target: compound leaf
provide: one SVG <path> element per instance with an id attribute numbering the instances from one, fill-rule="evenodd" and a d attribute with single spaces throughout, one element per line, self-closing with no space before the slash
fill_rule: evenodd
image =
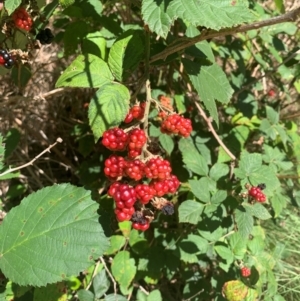
<path id="1" fill-rule="evenodd" d="M 108 247 L 108 242 L 98 221 L 98 204 L 91 199 L 90 191 L 67 184 L 61 184 L 44 188 L 24 198 L 19 206 L 12 209 L 5 218 L 0 228 L 0 267 L 3 273 L 12 281 L 21 285 L 45 286 L 46 284 L 61 281 L 70 276 L 75 275 L 92 265 L 95 259 L 102 255 Z"/>
<path id="2" fill-rule="evenodd" d="M 72 87 L 95 88 L 100 87 L 105 84 L 110 82 L 113 80 L 113 76 L 106 62 L 96 56 L 91 54 L 84 55 L 79 55 L 69 66 L 63 73 L 59 78 L 56 83 L 56 87 Z"/>

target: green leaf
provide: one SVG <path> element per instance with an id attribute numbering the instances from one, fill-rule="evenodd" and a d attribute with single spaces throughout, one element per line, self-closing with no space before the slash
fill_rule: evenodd
<path id="1" fill-rule="evenodd" d="M 244 256 L 247 250 L 247 241 L 238 233 L 233 233 L 229 238 L 229 243 L 231 247 L 231 249 L 235 258 L 240 260 L 243 259 Z"/>
<path id="2" fill-rule="evenodd" d="M 110 238 L 110 247 L 106 250 L 105 254 L 108 255 L 114 254 L 115 253 L 119 250 L 124 246 L 126 242 L 126 238 L 124 236 L 118 235 L 112 235 Z"/>
<path id="3" fill-rule="evenodd" d="M 102 255 L 108 247 L 108 242 L 98 221 L 98 204 L 91 199 L 90 191 L 67 184 L 62 184 L 44 188 L 24 198 L 19 206 L 12 209 L 5 218 L 0 228 L 0 268 L 5 275 L 14 282 L 23 285 L 43 286 L 47 284 L 60 281 L 70 276 L 75 275 L 92 265 L 95 259 Z"/>
<path id="4" fill-rule="evenodd" d="M 123 121 L 129 109 L 129 103 L 130 95 L 128 89 L 124 86 L 120 84 L 115 83 L 111 83 L 103 86 L 98 90 L 90 102 L 89 109 L 88 113 L 89 123 L 91 127 L 96 141 L 101 137 L 106 130 L 112 127 L 117 126 Z"/>
<path id="5" fill-rule="evenodd" d="M 70 6 L 75 3 L 75 0 L 59 0 L 59 4 L 64 8 L 68 7 L 69 6 Z"/>
<path id="6" fill-rule="evenodd" d="M 219 256 L 223 259 L 225 259 L 228 263 L 232 263 L 234 259 L 234 257 L 232 251 L 227 247 L 223 245 L 217 245 L 217 243 L 214 247 L 215 250 Z"/>
<path id="7" fill-rule="evenodd" d="M 57 282 L 59 283 L 52 284 L 48 284 L 47 286 L 39 288 L 40 287 L 35 288 L 34 291 L 33 301 L 38 301 L 42 300 L 44 301 L 61 300 L 59 301 L 67 300 L 67 294 L 63 292 L 67 292 L 67 287 L 66 283 L 62 282 Z"/>
<path id="8" fill-rule="evenodd" d="M 126 288 L 128 288 L 136 273 L 136 268 L 134 259 L 130 258 L 130 253 L 127 251 L 120 251 L 114 258 L 111 266 L 112 272 L 113 275 L 118 283 L 122 286 Z"/>
<path id="9" fill-rule="evenodd" d="M 59 78 L 56 83 L 56 87 L 71 87 L 96 88 L 108 83 L 112 81 L 113 77 L 106 62 L 94 55 L 88 54 L 87 56 L 79 55 L 69 66 L 63 73 Z"/>
<path id="10" fill-rule="evenodd" d="M 179 215 L 179 222 L 184 223 L 186 223 L 197 224 L 200 219 L 200 217 L 204 207 L 205 206 L 195 201 L 189 200 L 187 200 L 180 204 L 180 205 L 178 209 Z"/>
<path id="11" fill-rule="evenodd" d="M 270 199 L 270 202 L 275 213 L 275 216 L 273 217 L 278 217 L 284 208 L 286 207 L 287 203 L 287 198 L 281 194 L 277 193 Z"/>
<path id="12" fill-rule="evenodd" d="M 253 227 L 254 221 L 252 215 L 245 210 L 246 209 L 241 206 L 234 211 L 235 215 L 235 220 L 237 224 L 238 229 L 238 233 L 245 239 L 245 238 L 248 239 L 249 234 L 251 234 Z"/>
<path id="13" fill-rule="evenodd" d="M 100 298 L 106 293 L 110 286 L 110 282 L 106 274 L 106 273 L 105 269 L 102 269 L 93 279 L 93 280 L 92 284 L 94 293 L 96 298 Z"/>
<path id="14" fill-rule="evenodd" d="M 104 301 L 128 301 L 127 298 L 124 297 L 124 296 L 116 294 L 109 294 L 111 295 L 106 295 Z"/>
<path id="15" fill-rule="evenodd" d="M 17 8 L 19 7 L 22 1 L 20 0 L 7 0 L 4 2 L 4 6 L 8 13 L 8 15 L 11 15 L 16 9 Z"/>
<path id="16" fill-rule="evenodd" d="M 156 290 L 151 291 L 149 295 L 147 297 L 147 301 L 162 301 L 162 297 L 160 291 L 156 289 Z"/>
<path id="17" fill-rule="evenodd" d="M 221 178 L 225 176 L 229 173 L 229 169 L 228 165 L 221 163 L 215 163 L 210 170 L 209 175 L 213 180 L 217 181 Z"/>
<path id="18" fill-rule="evenodd" d="M 95 297 L 93 293 L 91 291 L 83 289 L 82 289 L 77 292 L 77 293 L 79 301 L 94 301 L 94 297 Z"/>
<path id="19" fill-rule="evenodd" d="M 174 148 L 174 140 L 169 135 L 165 134 L 161 134 L 159 137 L 159 141 L 161 144 L 164 150 L 166 150 L 166 152 L 170 155 L 172 152 Z"/>
<path id="20" fill-rule="evenodd" d="M 222 103 L 228 103 L 233 93 L 233 89 L 232 89 L 224 71 L 215 63 L 209 66 L 203 66 L 199 63 L 184 59 L 183 63 L 191 81 L 194 87 L 198 93 L 201 101 L 203 101 L 206 108 L 209 112 L 211 116 L 218 125 L 218 113 L 215 101 L 216 100 Z"/>
<path id="21" fill-rule="evenodd" d="M 89 53 L 101 58 L 101 59 L 106 60 L 106 54 L 107 56 L 106 49 L 106 40 L 102 35 L 100 31 L 96 31 L 98 32 L 94 32 L 87 34 L 83 40 L 82 49 L 83 53 Z"/>
<path id="22" fill-rule="evenodd" d="M 192 24 L 196 26 L 201 26 L 219 31 L 221 28 L 232 27 L 246 22 L 253 21 L 254 17 L 253 13 L 248 8 L 248 1 L 217 0 L 209 1 L 211 0 L 188 0 L 190 1 L 182 0 L 173 0 L 170 5 L 169 10 L 175 18 L 180 18 L 187 21 Z"/>
<path id="23" fill-rule="evenodd" d="M 253 216 L 257 218 L 262 220 L 266 220 L 272 217 L 268 211 L 263 205 L 259 203 L 255 203 L 254 205 L 245 203 L 243 206 L 246 210 L 249 213 Z"/>
<path id="24" fill-rule="evenodd" d="M 214 204 L 218 204 L 224 201 L 227 197 L 227 191 L 223 190 L 219 190 L 214 194 L 212 195 L 211 199 L 211 203 Z"/>
<path id="25" fill-rule="evenodd" d="M 179 143 L 179 148 L 181 152 L 183 157 L 183 161 L 186 165 L 187 169 L 189 169 L 195 173 L 199 175 L 200 175 L 204 176 L 208 174 L 208 168 L 206 160 L 204 158 L 197 150 L 194 146 L 192 139 L 188 138 L 189 139 L 181 139 Z"/>
<path id="26" fill-rule="evenodd" d="M 258 172 L 262 165 L 262 158 L 261 154 L 255 153 L 250 154 L 244 151 L 241 155 L 241 159 L 239 165 L 239 167 L 234 170 L 236 176 L 240 178 L 241 179 L 243 179 L 250 176 L 253 172 Z"/>
<path id="27" fill-rule="evenodd" d="M 210 194 L 208 185 L 204 185 L 206 184 L 205 178 L 201 178 L 200 180 L 189 180 L 189 184 L 194 195 L 201 201 L 206 203 L 210 202 Z"/>
<path id="28" fill-rule="evenodd" d="M 144 23 L 148 25 L 150 30 L 154 32 L 159 36 L 166 38 L 173 22 L 172 18 L 170 17 L 168 12 L 169 4 L 172 0 L 159 1 L 147 0 L 143 0 L 142 3 L 142 14 L 144 22 Z"/>
<path id="29" fill-rule="evenodd" d="M 277 124 L 279 121 L 279 113 L 272 108 L 273 107 L 266 106 L 266 113 L 267 117 L 271 124 Z"/>
<path id="30" fill-rule="evenodd" d="M 124 81 L 134 70 L 138 65 L 142 58 L 144 51 L 144 42 L 142 38 L 141 31 L 129 30 L 126 32 L 117 39 L 111 48 L 109 54 L 108 63 L 111 70 L 115 77 L 119 81 Z"/>

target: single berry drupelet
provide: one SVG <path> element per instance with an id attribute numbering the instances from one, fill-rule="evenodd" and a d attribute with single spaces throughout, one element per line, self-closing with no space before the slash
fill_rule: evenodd
<path id="1" fill-rule="evenodd" d="M 37 41 L 38 39 L 42 45 L 49 44 L 53 41 L 54 37 L 54 36 L 49 28 L 45 28 L 45 29 L 40 30 L 36 37 Z"/>
<path id="2" fill-rule="evenodd" d="M 244 268 L 241 268 L 241 273 L 242 277 L 246 278 L 250 276 L 251 275 L 251 271 L 250 268 L 246 267 L 242 267 Z"/>

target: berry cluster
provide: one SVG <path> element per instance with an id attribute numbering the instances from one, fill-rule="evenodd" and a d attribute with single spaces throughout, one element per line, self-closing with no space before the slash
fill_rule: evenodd
<path id="1" fill-rule="evenodd" d="M 33 22 L 32 19 L 28 13 L 24 8 L 20 7 L 21 8 L 16 9 L 13 14 L 12 17 L 16 27 L 17 27 L 26 31 L 30 31 L 32 27 Z"/>
<path id="2" fill-rule="evenodd" d="M 171 114 L 173 115 L 169 115 L 162 123 L 160 129 L 162 133 L 171 134 L 176 134 L 184 137 L 188 137 L 190 134 L 192 130 L 191 120 L 183 117 L 177 114 Z"/>
<path id="3" fill-rule="evenodd" d="M 251 271 L 250 268 L 246 267 L 242 267 L 244 268 L 241 268 L 240 272 L 241 272 L 242 277 L 246 278 L 250 276 L 251 275 Z"/>
<path id="4" fill-rule="evenodd" d="M 261 191 L 265 188 L 265 184 L 260 184 L 257 186 L 252 186 L 248 191 L 248 195 L 251 197 L 256 201 L 262 203 L 266 201 L 266 195 Z"/>
<path id="5" fill-rule="evenodd" d="M 110 180 L 114 181 L 110 187 L 108 193 L 115 201 L 115 213 L 118 221 L 132 220 L 133 224 L 133 228 L 139 230 L 144 231 L 148 229 L 152 218 L 146 215 L 141 209 L 153 199 L 160 197 L 169 193 L 175 193 L 180 186 L 180 182 L 176 176 L 171 174 L 172 170 L 169 162 L 160 157 L 155 157 L 145 161 L 135 158 L 141 154 L 141 151 L 147 140 L 144 131 L 136 128 L 126 133 L 121 128 L 114 128 L 106 131 L 103 135 L 102 144 L 112 151 L 124 151 L 126 148 L 128 152 L 127 158 L 113 154 L 104 161 L 104 173 Z M 174 211 L 173 204 L 169 202 L 166 203 L 165 199 L 158 199 L 153 207 L 161 209 L 164 214 L 172 214 Z M 126 181 L 135 181 L 136 185 L 131 187 Z M 145 178 L 149 180 L 146 182 L 140 182 Z M 125 178 L 125 183 L 120 181 Z"/>
<path id="6" fill-rule="evenodd" d="M 44 30 L 40 30 L 36 37 L 37 41 L 38 39 L 42 45 L 49 44 L 53 41 L 54 37 L 54 36 L 49 28 L 45 28 Z"/>
<path id="7" fill-rule="evenodd" d="M 9 69 L 13 67 L 14 63 L 14 61 L 10 54 L 5 50 L 4 49 L 0 49 L 0 65 L 2 65 L 6 68 Z"/>
<path id="8" fill-rule="evenodd" d="M 142 120 L 144 116 L 145 108 L 146 103 L 144 102 L 139 105 L 136 105 L 130 108 L 130 109 L 124 120 L 125 123 L 129 123 L 133 121 L 134 119 L 141 120 Z"/>

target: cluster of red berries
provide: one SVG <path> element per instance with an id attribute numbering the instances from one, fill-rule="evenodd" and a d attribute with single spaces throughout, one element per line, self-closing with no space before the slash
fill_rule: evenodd
<path id="1" fill-rule="evenodd" d="M 128 157 L 132 159 L 135 158 L 141 154 L 142 149 L 145 144 L 147 140 L 146 136 L 143 130 L 136 128 L 132 130 L 128 133 L 125 133 L 123 129 L 118 128 L 114 128 L 104 132 L 103 137 L 102 144 L 109 149 L 113 151 L 121 151 L 128 150 Z"/>
<path id="2" fill-rule="evenodd" d="M 192 130 L 192 126 L 191 121 L 190 119 L 187 119 L 177 114 L 172 114 L 165 118 L 162 123 L 160 129 L 162 133 L 171 134 L 176 134 L 184 137 L 188 137 L 190 134 Z"/>
<path id="3" fill-rule="evenodd" d="M 246 278 L 251 276 L 251 272 L 250 268 L 246 267 L 242 267 L 244 268 L 241 268 L 240 272 L 241 272 L 242 277 Z"/>
<path id="4" fill-rule="evenodd" d="M 255 201 L 262 203 L 266 201 L 266 195 L 261 191 L 266 188 L 265 184 L 260 184 L 257 186 L 252 186 L 248 191 L 248 195 L 252 197 Z"/>
<path id="5" fill-rule="evenodd" d="M 5 50 L 4 49 L 0 49 L 0 65 L 4 66 L 7 69 L 9 69 L 13 67 L 14 63 L 14 61 L 10 54 Z"/>
<path id="6" fill-rule="evenodd" d="M 32 27 L 33 23 L 32 19 L 28 13 L 25 9 L 26 8 L 19 7 L 21 8 L 16 9 L 13 14 L 12 17 L 14 21 L 16 27 L 17 27 L 26 31 L 30 31 Z"/>
<path id="7" fill-rule="evenodd" d="M 144 102 L 142 103 L 139 104 L 141 105 L 135 105 L 132 107 L 130 109 L 124 120 L 125 123 L 129 123 L 133 121 L 134 119 L 141 120 L 143 119 L 145 110 L 146 103 Z"/>
<path id="8" fill-rule="evenodd" d="M 159 157 L 154 157 L 148 160 L 143 161 L 137 158 L 141 153 L 142 148 L 145 144 L 147 139 L 143 130 L 135 128 L 126 133 L 121 128 L 114 128 L 106 131 L 103 135 L 102 144 L 109 149 L 113 151 L 123 151 L 127 149 L 128 153 L 128 159 L 114 154 L 105 160 L 104 174 L 113 182 L 108 191 L 108 195 L 114 199 L 116 208 L 115 213 L 118 221 L 132 220 L 132 228 L 143 231 L 148 230 L 152 216 L 147 216 L 142 209 L 153 199 L 160 197 L 169 193 L 175 193 L 180 186 L 180 182 L 176 176 L 171 174 L 172 170 L 170 162 Z M 161 199 L 155 203 L 155 207 L 161 210 L 165 214 L 173 214 L 174 210 L 171 202 Z M 123 177 L 130 181 L 135 181 L 135 187 L 121 181 Z M 144 178 L 147 182 L 141 182 Z"/>

